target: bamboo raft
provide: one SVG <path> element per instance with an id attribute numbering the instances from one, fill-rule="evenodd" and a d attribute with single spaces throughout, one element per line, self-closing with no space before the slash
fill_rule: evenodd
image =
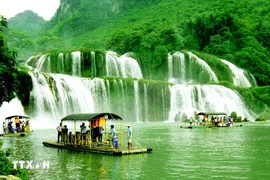
<path id="1" fill-rule="evenodd" d="M 78 151 L 88 152 L 95 153 L 113 155 L 128 155 L 135 154 L 146 153 L 152 151 L 152 148 L 148 147 L 135 147 L 129 148 L 120 146 L 120 147 L 116 149 L 111 147 L 107 144 L 93 144 L 90 146 L 91 145 L 67 144 L 59 143 L 52 141 L 46 141 L 42 143 L 44 144 L 42 145 L 49 147 L 53 147 L 61 149 L 65 149 L 69 150 Z"/>
<path id="2" fill-rule="evenodd" d="M 73 133 L 69 131 L 69 134 L 63 134 L 60 142 L 58 137 L 58 141 L 47 141 L 43 142 L 44 147 L 45 146 L 76 151 L 80 151 L 87 152 L 103 154 L 116 155 L 127 155 L 144 153 L 151 152 L 153 148 L 147 147 L 140 147 L 131 145 L 130 148 L 122 145 L 123 138 L 124 135 L 122 127 L 122 119 L 120 116 L 113 113 L 88 113 L 84 114 L 71 114 L 61 119 L 61 123 L 68 121 L 73 121 L 74 125 Z M 107 129 L 106 124 L 109 120 L 115 122 L 113 123 L 119 122 L 118 126 L 120 129 L 119 133 L 113 137 L 105 130 Z M 87 121 L 88 123 L 89 130 L 84 132 L 82 131 L 76 131 L 76 122 L 84 122 L 81 124 L 85 125 L 84 121 Z M 96 135 L 101 135 L 101 139 Z M 99 133 L 101 129 L 103 133 Z M 102 140 L 102 135 L 105 140 Z M 119 143 L 117 142 L 119 138 Z"/>
<path id="3" fill-rule="evenodd" d="M 31 133 L 19 132 L 17 133 L 10 133 L 4 134 L 0 134 L 0 136 L 11 137 L 20 137 L 25 136 Z"/>

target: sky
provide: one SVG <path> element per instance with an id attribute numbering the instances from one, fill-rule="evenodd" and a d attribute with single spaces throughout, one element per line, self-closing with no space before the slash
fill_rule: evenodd
<path id="1" fill-rule="evenodd" d="M 36 13 L 40 16 L 44 18 L 46 20 L 50 20 L 58 8 L 60 3 L 60 0 L 0 0 L 0 15 L 2 15 L 6 18 L 9 19 L 17 14 L 26 10 L 31 10 Z"/>

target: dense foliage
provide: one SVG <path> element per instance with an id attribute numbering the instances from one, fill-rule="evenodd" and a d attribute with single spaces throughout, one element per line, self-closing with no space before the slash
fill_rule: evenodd
<path id="1" fill-rule="evenodd" d="M 8 102 L 13 99 L 16 95 L 20 98 L 24 98 L 22 100 L 23 104 L 28 104 L 27 100 L 29 100 L 29 91 L 32 87 L 31 78 L 27 74 L 23 72 L 18 70 L 16 67 L 18 62 L 16 62 L 16 51 L 9 49 L 5 41 L 5 36 L 3 33 L 3 28 L 7 27 L 6 17 L 0 16 L 0 20 L 1 24 L 0 29 L 0 88 L 0 107 L 4 101 Z"/>
<path id="2" fill-rule="evenodd" d="M 14 169 L 12 162 L 7 158 L 7 156 L 10 152 L 8 153 L 3 151 L 2 148 L 2 142 L 0 142 L 0 175 L 6 175 L 4 176 L 13 175 L 20 178 L 24 180 L 28 179 L 28 178 L 27 174 L 25 170 L 18 169 Z"/>
<path id="3" fill-rule="evenodd" d="M 245 0 L 241 1 L 231 0 L 218 0 L 214 1 L 202 0 L 156 0 L 142 1 L 114 0 L 110 1 L 82 0 L 78 1 L 72 0 L 61 1 L 60 6 L 52 19 L 44 25 L 38 24 L 38 28 L 42 29 L 37 37 L 28 31 L 22 31 L 17 27 L 13 26 L 6 31 L 9 47 L 17 50 L 20 58 L 26 59 L 35 52 L 42 52 L 54 49 L 100 49 L 101 53 L 107 50 L 112 50 L 122 54 L 128 52 L 134 52 L 134 56 L 138 61 L 147 79 L 160 80 L 165 77 L 167 64 L 167 54 L 170 52 L 179 51 L 184 52 L 191 51 L 206 61 L 211 67 L 221 81 L 232 82 L 231 74 L 224 65 L 218 58 L 222 58 L 230 61 L 238 66 L 251 72 L 255 77 L 259 86 L 269 85 L 270 63 L 269 55 L 270 49 L 269 43 L 270 31 L 269 11 L 270 1 L 264 0 Z M 265 97 L 261 97 L 261 89 L 238 89 L 247 102 L 250 100 L 250 106 L 254 108 L 264 106 L 260 103 L 266 103 L 270 93 L 263 93 Z M 30 22 L 26 22 L 21 13 L 17 18 L 24 22 L 19 26 L 28 26 Z M 256 103 L 257 98 L 261 99 Z M 235 89 L 238 87 L 230 87 Z"/>
<path id="4" fill-rule="evenodd" d="M 45 25 L 46 21 L 47 20 L 45 20 L 32 11 L 28 10 L 18 14 L 14 17 L 9 20 L 8 21 L 9 26 L 17 30 L 26 32 L 33 38 L 37 38 L 43 26 Z"/>
<path id="5" fill-rule="evenodd" d="M 135 52 L 144 68 L 149 70 L 149 77 L 152 77 L 157 72 L 150 69 L 156 69 L 162 74 L 163 70 L 161 66 L 166 62 L 166 54 L 169 52 L 185 50 L 195 50 L 204 53 L 216 55 L 217 57 L 226 59 L 243 68 L 248 70 L 254 75 L 257 80 L 259 85 L 270 85 L 270 80 L 268 77 L 270 73 L 269 44 L 268 40 L 270 36 L 269 10 L 270 2 L 266 0 L 245 0 L 241 1 L 233 0 L 219 0 L 215 1 L 201 0 L 153 0 L 147 1 L 139 0 L 135 1 L 121 0 L 104 1 L 88 0 L 81 0 L 79 1 L 70 0 L 61 2 L 60 6 L 52 19 L 43 26 L 43 30 L 38 38 L 33 39 L 29 33 L 28 37 L 17 32 L 14 37 L 12 31 L 9 37 L 10 47 L 16 48 L 21 46 L 39 52 L 55 48 L 75 48 L 88 47 L 94 49 L 98 49 L 114 50 L 121 54 L 132 51 Z M 20 50 L 27 51 L 25 48 Z"/>

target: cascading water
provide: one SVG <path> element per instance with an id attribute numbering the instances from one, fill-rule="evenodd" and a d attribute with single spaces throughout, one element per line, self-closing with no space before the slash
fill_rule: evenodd
<path id="1" fill-rule="evenodd" d="M 141 70 L 137 62 L 137 61 L 132 58 L 129 57 L 128 54 L 125 54 L 119 57 L 115 52 L 108 51 L 106 54 L 106 68 L 107 76 L 120 77 L 125 77 L 123 78 L 131 77 L 139 79 L 143 78 L 142 77 L 142 75 Z"/>
<path id="2" fill-rule="evenodd" d="M 252 118 L 254 114 L 248 111 L 239 94 L 233 90 L 217 85 L 183 85 L 186 84 L 199 84 L 210 81 L 218 81 L 216 76 L 208 65 L 192 53 L 188 53 L 189 58 L 185 58 L 183 53 L 177 52 L 172 55 L 168 55 L 169 72 L 168 81 L 175 83 L 175 85 L 167 84 L 165 81 L 164 84 L 152 81 L 140 81 L 143 77 L 139 66 L 136 60 L 131 58 L 126 54 L 120 57 L 115 53 L 109 51 L 106 53 L 105 74 L 111 78 L 87 78 L 77 77 L 84 73 L 81 69 L 87 69 L 82 64 L 88 60 L 83 58 L 83 54 L 78 52 L 64 54 L 60 53 L 57 57 L 57 61 L 51 58 L 49 54 L 43 56 L 31 57 L 26 64 L 30 69 L 29 73 L 32 78 L 33 86 L 29 111 L 37 123 L 42 122 L 44 127 L 44 118 L 48 119 L 47 123 L 55 125 L 55 121 L 59 121 L 63 116 L 73 113 L 108 112 L 113 112 L 120 115 L 128 121 L 144 122 L 145 121 L 180 121 L 190 116 L 194 116 L 194 112 L 205 111 L 223 111 L 229 114 L 234 111 L 243 117 Z M 102 57 L 97 61 L 94 53 L 91 51 L 91 63 L 92 75 L 102 74 L 96 63 L 103 61 Z M 202 71 L 203 79 L 198 78 L 198 71 Z M 124 79 L 127 77 L 132 77 L 140 80 Z M 57 66 L 53 71 L 55 61 Z M 62 72 L 69 75 L 59 74 Z M 52 71 L 58 73 L 50 73 Z M 115 78 L 110 77 L 115 76 Z"/>
<path id="3" fill-rule="evenodd" d="M 186 76 L 185 58 L 184 54 L 179 52 L 175 52 L 173 55 L 169 54 L 168 57 L 168 71 L 169 75 L 168 77 L 168 81 L 175 84 L 187 84 Z"/>
<path id="4" fill-rule="evenodd" d="M 201 84 L 206 83 L 210 81 L 214 81 L 218 82 L 218 78 L 217 77 L 206 62 L 199 58 L 197 56 L 190 52 L 188 52 L 189 58 L 187 59 L 183 53 L 179 52 L 175 52 L 173 55 L 169 54 L 168 57 L 168 81 L 175 84 Z"/>
<path id="5" fill-rule="evenodd" d="M 136 118 L 136 122 L 140 122 L 141 117 L 140 113 L 141 115 L 140 102 L 140 96 L 138 82 L 136 81 L 134 81 L 134 91 L 135 103 L 135 107 L 134 107 Z"/>
<path id="6" fill-rule="evenodd" d="M 233 72 L 234 78 L 233 76 L 234 84 L 234 85 L 244 87 L 250 87 L 257 84 L 255 78 L 251 75 L 250 74 L 251 78 L 251 82 L 247 77 L 247 72 L 242 69 L 239 68 L 233 64 L 226 60 L 221 60 L 224 64 L 228 65 L 228 66 L 231 70 L 232 74 Z"/>
<path id="7" fill-rule="evenodd" d="M 25 114 L 24 111 L 23 107 L 21 103 L 18 98 L 15 98 L 13 99 L 9 102 L 3 102 L 3 103 L 0 109 L 0 124 L 1 122 L 0 134 L 3 134 L 3 131 L 2 124 L 4 121 L 6 117 L 14 115 L 23 115 Z"/>
<path id="8" fill-rule="evenodd" d="M 77 51 L 76 52 L 72 52 L 71 54 L 72 60 L 72 75 L 75 76 L 81 77 L 81 52 Z"/>
<path id="9" fill-rule="evenodd" d="M 229 115 L 233 111 L 237 112 L 237 114 L 250 119 L 254 118 L 255 114 L 249 112 L 245 104 L 241 98 L 238 93 L 228 88 L 218 85 L 196 85 L 192 86 L 180 85 L 175 85 L 170 88 L 171 94 L 171 108 L 169 114 L 169 121 L 175 121 L 183 119 L 190 117 L 194 117 L 194 113 L 203 111 L 218 112 L 224 112 Z"/>
<path id="10" fill-rule="evenodd" d="M 62 117 L 71 113 L 78 113 L 95 112 L 94 105 L 93 107 L 94 101 L 91 91 L 94 91 L 92 87 L 96 88 L 96 81 L 91 81 L 90 84 L 88 79 L 73 77 L 68 75 L 54 74 L 44 74 L 38 73 L 34 74 L 30 72 L 29 73 L 32 78 L 33 86 L 33 91 L 31 92 L 32 112 L 33 112 L 32 116 L 34 116 L 36 120 L 41 120 L 45 118 L 53 120 L 51 121 L 58 120 Z"/>
<path id="11" fill-rule="evenodd" d="M 144 84 L 144 105 L 145 109 L 144 107 L 146 114 L 145 112 L 144 118 L 145 116 L 146 121 L 149 121 L 148 110 L 148 97 L 147 93 L 148 95 L 147 90 L 147 84 Z"/>
<path id="12" fill-rule="evenodd" d="M 132 114 L 127 110 L 123 110 L 123 107 L 130 106 L 137 107 L 136 113 L 132 117 L 137 117 L 138 122 L 141 117 L 140 114 L 141 110 L 139 105 L 140 103 L 138 99 L 139 91 L 139 87 L 133 89 L 133 98 L 137 100 L 131 102 L 126 98 L 127 94 L 122 79 L 115 79 L 111 82 L 100 78 L 93 78 L 95 79 L 76 77 L 81 75 L 82 56 L 80 52 L 72 52 L 70 55 L 66 54 L 64 59 L 64 54 L 60 53 L 57 58 L 57 71 L 63 72 L 68 62 L 72 63 L 72 76 L 68 75 L 52 73 L 46 73 L 40 72 L 43 66 L 38 66 L 40 71 L 37 71 L 35 66 L 28 61 L 27 65 L 32 71 L 28 72 L 32 78 L 33 86 L 33 90 L 31 93 L 31 101 L 30 110 L 38 123 L 40 121 L 45 117 L 53 121 L 61 119 L 64 116 L 71 113 L 108 112 L 112 111 L 121 113 L 124 117 L 129 116 L 126 114 Z M 125 55 L 119 58 L 114 54 L 108 52 L 106 56 L 109 57 L 107 62 L 114 61 L 111 59 L 116 59 L 116 63 L 119 71 L 118 76 L 125 76 L 137 78 L 142 78 L 142 74 L 136 60 L 133 59 Z M 37 64 L 42 64 L 48 67 L 48 63 L 44 64 L 45 60 L 48 61 L 48 53 L 46 56 L 38 57 L 36 59 Z M 95 60 L 95 55 L 91 51 L 91 59 L 93 63 Z M 110 70 L 106 73 L 110 75 Z M 72 61 L 68 61 L 70 57 Z M 135 87 L 134 84 L 131 86 Z"/>
<path id="13" fill-rule="evenodd" d="M 188 51 L 189 59 L 185 58 L 184 54 L 176 51 L 173 55 L 168 54 L 168 67 L 169 77 L 168 75 L 169 82 L 176 84 L 170 88 L 171 97 L 170 100 L 170 108 L 168 120 L 170 121 L 181 120 L 193 116 L 195 112 L 204 111 L 214 111 L 225 112 L 229 114 L 234 111 L 235 111 L 240 115 L 254 120 L 255 114 L 248 111 L 240 95 L 236 92 L 222 86 L 204 85 L 203 86 L 197 85 L 186 85 L 191 83 L 196 84 L 206 83 L 210 81 L 218 81 L 218 80 L 215 74 L 207 64 L 207 63 L 192 53 Z M 222 60 L 222 62 L 228 65 L 231 70 L 234 77 L 234 84 L 238 86 L 249 87 L 257 83 L 254 80 L 252 74 L 250 77 L 251 81 L 249 81 L 246 75 L 245 71 L 239 68 L 225 60 Z"/>
<path id="14" fill-rule="evenodd" d="M 35 70 L 36 68 L 36 72 L 38 72 L 42 71 L 42 68 L 44 68 L 43 65 L 45 61 L 48 56 L 48 54 L 44 55 L 43 55 L 39 58 L 39 62 L 38 60 L 37 62 Z"/>
<path id="15" fill-rule="evenodd" d="M 194 64 L 198 64 L 198 65 L 200 69 L 198 74 L 196 74 L 196 75 L 200 77 L 200 82 L 204 80 L 206 77 L 208 81 L 214 81 L 218 82 L 218 78 L 217 77 L 208 64 L 204 61 L 198 57 L 194 54 L 190 52 L 188 52 L 189 56 L 189 58 Z M 195 71 L 191 68 L 190 67 L 190 72 L 193 72 Z M 195 72 L 196 73 L 196 70 Z"/>
<path id="16" fill-rule="evenodd" d="M 91 66 L 93 74 L 93 77 L 96 77 L 97 75 L 96 62 L 95 56 L 95 52 L 91 51 L 91 60 L 93 61 L 91 61 L 93 65 Z"/>
<path id="17" fill-rule="evenodd" d="M 64 68 L 65 70 L 64 63 L 64 57 L 63 53 L 59 53 L 58 58 L 57 69 L 59 69 L 59 73 L 64 73 Z"/>

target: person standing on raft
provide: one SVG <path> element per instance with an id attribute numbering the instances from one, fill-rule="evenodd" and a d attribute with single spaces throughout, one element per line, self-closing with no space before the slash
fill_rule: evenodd
<path id="1" fill-rule="evenodd" d="M 127 124 L 128 129 L 127 130 L 127 134 L 128 138 L 127 136 L 128 143 L 128 147 L 129 149 L 132 148 L 132 129 L 130 124 Z"/>

